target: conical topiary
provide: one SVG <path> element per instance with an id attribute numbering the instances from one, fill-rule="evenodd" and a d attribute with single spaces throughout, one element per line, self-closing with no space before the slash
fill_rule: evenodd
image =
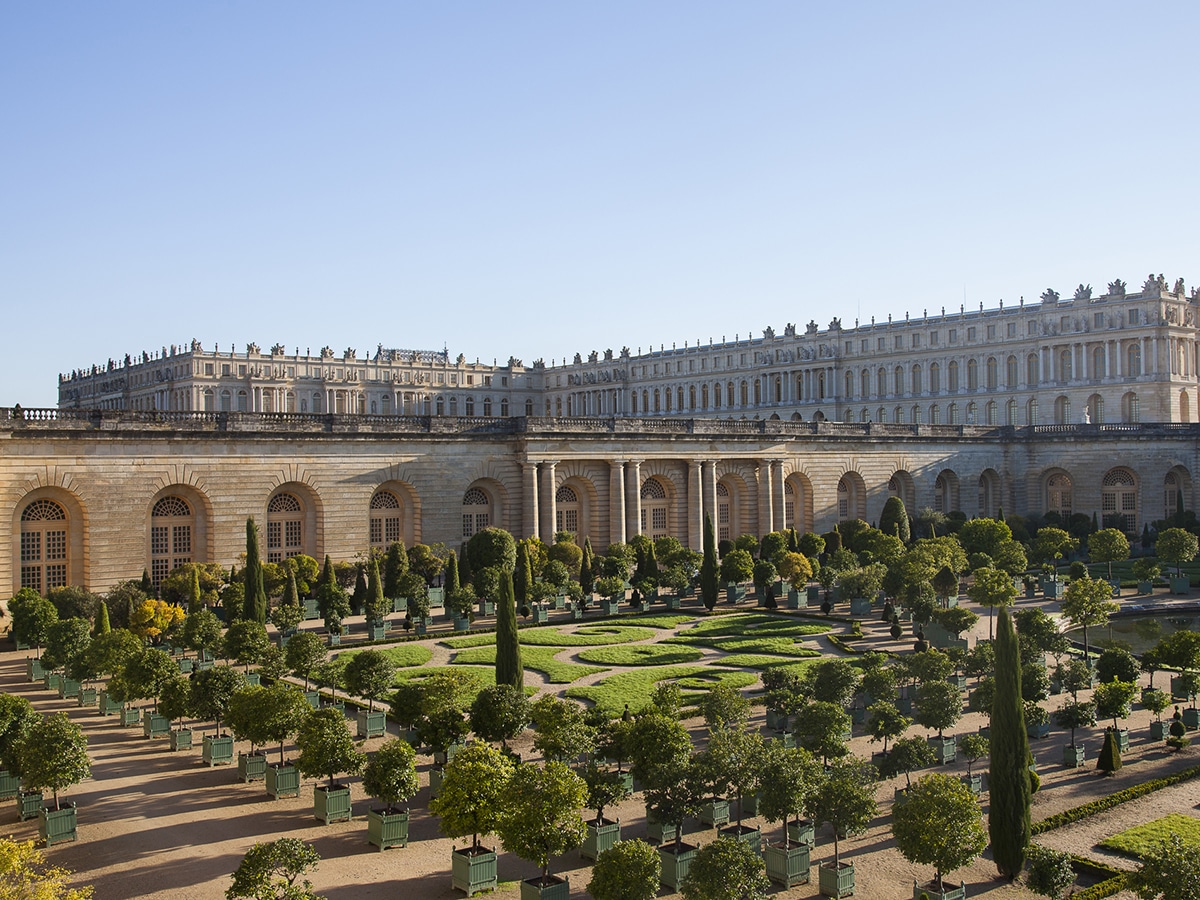
<path id="1" fill-rule="evenodd" d="M 1104 743 L 1096 767 L 1110 776 L 1122 767 L 1122 761 L 1116 732 L 1111 727 L 1106 730 Z"/>

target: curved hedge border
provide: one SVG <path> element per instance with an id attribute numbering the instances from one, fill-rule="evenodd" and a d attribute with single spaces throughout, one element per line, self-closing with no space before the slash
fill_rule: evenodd
<path id="1" fill-rule="evenodd" d="M 1102 900 L 1115 894 L 1125 888 L 1128 873 L 1117 868 L 1088 858 L 1072 854 L 1072 865 L 1077 874 L 1088 872 L 1108 876 L 1095 884 L 1083 890 L 1071 894 L 1071 900 Z"/>
<path id="2" fill-rule="evenodd" d="M 1138 784 L 1104 797 L 1054 815 L 1033 824 L 1031 834 L 1036 835 L 1076 822 L 1161 789 L 1185 782 L 1200 775 L 1200 766 L 1195 766 L 1172 775 Z"/>

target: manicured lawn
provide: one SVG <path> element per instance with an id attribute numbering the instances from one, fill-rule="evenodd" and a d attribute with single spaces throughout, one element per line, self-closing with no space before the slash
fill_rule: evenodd
<path id="1" fill-rule="evenodd" d="M 404 668 L 421 666 L 429 662 L 432 656 L 432 652 L 426 644 L 413 642 L 386 648 L 379 649 L 379 651 L 389 658 L 398 667 Z M 345 650 L 339 655 L 348 661 L 351 656 L 363 651 L 359 650 Z"/>
<path id="2" fill-rule="evenodd" d="M 1100 842 L 1099 846 L 1139 858 L 1146 850 L 1176 834 L 1186 843 L 1193 846 L 1200 846 L 1200 818 L 1181 814 L 1170 814 L 1157 820 L 1127 829 Z"/>
<path id="3" fill-rule="evenodd" d="M 680 632 L 679 637 L 703 637 L 707 638 L 726 637 L 802 637 L 820 634 L 830 631 L 833 626 L 823 623 L 798 621 L 788 618 L 757 613 L 745 613 L 716 617 L 702 621 L 694 627 Z"/>
<path id="4" fill-rule="evenodd" d="M 647 666 L 688 664 L 699 660 L 704 656 L 700 650 L 657 644 L 601 647 L 583 650 L 579 654 L 579 658 L 587 662 L 598 663 L 610 666 Z"/>
<path id="5" fill-rule="evenodd" d="M 585 626 L 571 632 L 561 628 L 550 628 L 522 629 L 519 634 L 519 640 L 523 645 L 565 647 L 580 646 L 599 646 L 645 640 L 656 636 L 658 631 L 650 627 L 620 626 L 605 625 L 601 626 Z M 446 639 L 441 642 L 444 646 L 456 649 L 494 645 L 495 640 L 494 632 Z"/>
<path id="6" fill-rule="evenodd" d="M 818 651 L 804 647 L 797 638 L 768 636 L 737 636 L 723 637 L 704 635 L 694 635 L 689 632 L 664 639 L 664 643 L 708 647 L 730 653 L 761 653 L 797 656 L 811 656 L 818 655 Z"/>
<path id="7" fill-rule="evenodd" d="M 734 653 L 723 657 L 719 661 L 719 665 L 738 668 L 751 668 L 760 669 L 771 668 L 782 665 L 805 667 L 806 663 L 797 663 L 795 659 L 796 654 L 786 656 L 751 653 Z M 804 655 L 811 654 L 815 659 L 819 654 L 815 651 L 807 651 Z"/>
<path id="8" fill-rule="evenodd" d="M 522 647 L 522 663 L 525 668 L 545 674 L 550 682 L 556 684 L 570 683 L 593 673 L 608 671 L 605 666 L 587 666 L 568 661 L 559 661 L 553 658 L 562 651 L 559 647 Z M 464 665 L 495 666 L 496 648 L 492 646 L 470 648 L 459 651 L 454 658 L 455 665 Z"/>
<path id="9" fill-rule="evenodd" d="M 608 715 L 620 715 L 626 702 L 634 713 L 650 704 L 651 695 L 658 682 L 705 674 L 709 670 L 702 666 L 678 666 L 647 669 L 613 674 L 592 685 L 566 689 L 568 696 L 592 702 Z"/>
<path id="10" fill-rule="evenodd" d="M 679 625 L 696 619 L 696 615 L 672 614 L 662 615 L 640 615 L 633 619 L 637 626 L 664 629 L 672 629 Z"/>

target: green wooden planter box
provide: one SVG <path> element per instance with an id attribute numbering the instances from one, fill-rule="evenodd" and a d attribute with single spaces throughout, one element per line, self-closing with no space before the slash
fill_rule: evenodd
<path id="1" fill-rule="evenodd" d="M 109 716 L 119 714 L 123 708 L 123 704 L 110 698 L 106 691 L 100 691 L 97 704 L 99 716 Z"/>
<path id="2" fill-rule="evenodd" d="M 202 761 L 211 767 L 219 765 L 231 765 L 233 761 L 233 754 L 234 742 L 232 736 L 223 735 L 218 737 L 204 736 L 202 743 Z"/>
<path id="3" fill-rule="evenodd" d="M 61 678 L 60 674 L 56 672 L 44 671 L 42 680 L 44 688 L 48 690 L 56 691 L 60 688 Z"/>
<path id="4" fill-rule="evenodd" d="M 1184 701 L 1188 699 L 1188 695 L 1181 676 L 1173 676 L 1170 680 L 1172 699 L 1178 701 Z"/>
<path id="5" fill-rule="evenodd" d="M 1085 761 L 1085 747 L 1081 744 L 1074 747 L 1068 745 L 1063 747 L 1063 765 L 1069 768 L 1079 768 L 1083 766 Z"/>
<path id="6" fill-rule="evenodd" d="M 381 641 L 385 639 L 386 635 L 386 626 L 381 622 L 368 625 L 368 639 L 372 641 Z"/>
<path id="7" fill-rule="evenodd" d="M 27 651 L 31 648 L 29 644 L 23 641 L 14 634 L 10 633 L 10 637 L 11 637 L 16 651 L 20 652 Z"/>
<path id="8" fill-rule="evenodd" d="M 78 697 L 81 689 L 81 682 L 65 677 L 59 677 L 58 691 L 60 699 L 73 699 Z"/>
<path id="9" fill-rule="evenodd" d="M 123 707 L 120 711 L 120 722 L 122 726 L 133 726 L 141 723 L 141 717 L 142 711 L 140 707 Z"/>
<path id="10" fill-rule="evenodd" d="M 64 804 L 60 809 L 56 810 L 44 808 L 40 809 L 38 814 L 39 822 L 39 836 L 46 846 L 50 847 L 55 844 L 77 840 L 77 826 L 76 807 L 72 804 Z"/>
<path id="11" fill-rule="evenodd" d="M 243 674 L 247 686 L 261 686 L 261 678 L 259 674 L 254 672 L 248 672 Z"/>
<path id="12" fill-rule="evenodd" d="M 176 729 L 170 731 L 170 749 L 174 751 L 189 750 L 193 749 L 193 733 L 191 729 Z"/>
<path id="13" fill-rule="evenodd" d="M 619 612 L 619 605 L 617 600 L 613 599 L 602 599 L 599 604 L 601 614 L 607 616 L 617 615 Z"/>
<path id="14" fill-rule="evenodd" d="M 1060 581 L 1054 581 L 1052 582 L 1044 582 L 1042 586 L 1044 599 L 1061 599 L 1065 590 L 1065 584 Z"/>
<path id="15" fill-rule="evenodd" d="M 1128 729 L 1118 729 L 1116 733 L 1119 752 L 1126 755 L 1130 749 L 1130 733 Z"/>
<path id="16" fill-rule="evenodd" d="M 729 824 L 729 801 L 723 798 L 713 798 L 703 803 L 700 808 L 700 820 L 703 824 L 713 827 Z"/>
<path id="17" fill-rule="evenodd" d="M 149 710 L 143 718 L 143 733 L 145 738 L 160 738 L 167 737 L 170 731 L 170 721 L 166 717 Z"/>
<path id="18" fill-rule="evenodd" d="M 327 646 L 332 647 L 340 646 L 341 642 L 341 634 L 327 633 L 326 640 Z"/>
<path id="19" fill-rule="evenodd" d="M 1188 576 L 1179 577 L 1175 576 L 1171 576 L 1169 580 L 1170 584 L 1170 592 L 1173 594 L 1187 594 L 1190 589 L 1190 582 Z"/>
<path id="20" fill-rule="evenodd" d="M 1200 728 L 1200 709 L 1193 707 L 1189 707 L 1182 710 L 1182 717 L 1184 725 L 1189 729 L 1195 729 Z"/>
<path id="21" fill-rule="evenodd" d="M 320 610 L 316 599 L 312 597 L 307 597 L 302 600 L 304 618 L 306 621 L 317 620 L 320 616 Z"/>
<path id="22" fill-rule="evenodd" d="M 689 843 L 682 843 L 677 847 L 672 841 L 663 844 L 658 847 L 661 864 L 661 884 L 674 890 L 679 889 L 690 868 L 690 863 L 694 859 L 697 848 Z"/>
<path id="23" fill-rule="evenodd" d="M 77 704 L 80 708 L 95 706 L 97 702 L 97 692 L 95 688 L 81 688 L 77 698 Z"/>
<path id="24" fill-rule="evenodd" d="M 237 760 L 238 778 L 244 783 L 264 781 L 266 777 L 267 765 L 267 757 L 265 751 L 254 751 L 249 753 L 239 752 Z"/>
<path id="25" fill-rule="evenodd" d="M 750 847 L 757 853 L 762 853 L 762 844 L 761 829 L 746 825 L 738 826 L 734 824 L 720 830 L 719 836 L 739 841 Z"/>
<path id="26" fill-rule="evenodd" d="M 815 823 L 807 818 L 794 822 L 789 822 L 786 827 L 789 841 L 794 844 L 802 844 L 811 848 L 815 845 Z"/>
<path id="27" fill-rule="evenodd" d="M 216 663 L 210 659 L 200 659 L 195 664 L 195 669 L 198 671 L 204 671 L 213 668 Z"/>
<path id="28" fill-rule="evenodd" d="M 468 618 L 452 617 L 452 624 L 454 632 L 468 632 L 470 629 L 470 619 Z"/>
<path id="29" fill-rule="evenodd" d="M 548 610 L 542 606 L 534 606 L 532 609 L 532 618 L 535 623 L 546 623 L 548 620 Z"/>
<path id="30" fill-rule="evenodd" d="M 495 602 L 488 600 L 482 600 L 478 602 L 479 611 L 479 615 L 484 616 L 493 616 L 495 613 Z"/>
<path id="31" fill-rule="evenodd" d="M 435 750 L 433 754 L 434 765 L 443 766 L 449 763 L 466 745 L 462 743 L 452 743 L 444 750 Z"/>
<path id="32" fill-rule="evenodd" d="M 300 774 L 294 765 L 283 765 L 273 764 L 266 767 L 265 774 L 265 785 L 267 793 L 275 799 L 286 797 L 298 797 L 300 789 Z"/>
<path id="33" fill-rule="evenodd" d="M 923 886 L 918 884 L 914 878 L 913 891 L 913 900 L 920 900 L 924 896 L 931 900 L 965 900 L 966 896 L 965 883 L 961 882 L 958 887 L 949 887 L 944 881 L 941 891 L 932 882 Z"/>
<path id="34" fill-rule="evenodd" d="M 1165 741 L 1168 734 L 1168 723 L 1162 722 L 1150 722 L 1150 739 L 1154 741 Z"/>
<path id="35" fill-rule="evenodd" d="M 770 730 L 778 733 L 782 733 L 789 730 L 790 718 L 787 714 L 777 712 L 768 708 L 766 711 L 766 727 Z"/>
<path id="36" fill-rule="evenodd" d="M 440 796 L 442 784 L 444 779 L 444 769 L 438 766 L 435 766 L 430 769 L 429 775 L 430 799 L 436 799 Z"/>
<path id="37" fill-rule="evenodd" d="M 386 713 L 382 710 L 372 711 L 359 709 L 356 717 L 357 727 L 357 738 L 364 739 L 383 736 L 386 731 Z"/>
<path id="38" fill-rule="evenodd" d="M 785 749 L 795 749 L 797 746 L 794 733 L 789 731 L 777 735 L 774 739 L 781 742 Z"/>
<path id="39" fill-rule="evenodd" d="M 367 813 L 368 831 L 368 842 L 383 851 L 392 847 L 406 847 L 408 842 L 409 822 L 409 810 L 371 808 Z"/>
<path id="40" fill-rule="evenodd" d="M 320 696 L 319 691 L 305 691 L 304 695 L 309 704 L 312 709 L 316 710 L 320 708 Z"/>
<path id="41" fill-rule="evenodd" d="M 180 674 L 191 674 L 195 668 L 195 660 L 188 658 L 178 658 L 177 663 Z"/>
<path id="42" fill-rule="evenodd" d="M 1153 583 L 1149 581 L 1139 581 L 1137 584 L 1137 590 L 1138 594 L 1145 595 L 1153 594 Z"/>
<path id="43" fill-rule="evenodd" d="M 445 603 L 445 586 L 428 587 L 428 597 L 430 606 L 435 608 L 440 607 L 444 607 Z"/>
<path id="44" fill-rule="evenodd" d="M 664 597 L 665 606 L 668 611 L 677 611 L 681 609 L 681 599 L 678 595 L 670 594 Z"/>
<path id="45" fill-rule="evenodd" d="M 611 848 L 616 842 L 620 840 L 621 830 L 620 820 L 603 819 L 599 825 L 594 822 L 586 822 L 586 836 L 580 847 L 580 856 L 585 859 L 595 861 L 600 853 Z"/>
<path id="46" fill-rule="evenodd" d="M 1048 736 L 1050 729 L 1050 723 L 1045 723 L 1035 724 L 1031 723 L 1027 725 L 1027 737 L 1034 739 L 1039 739 Z"/>
<path id="47" fill-rule="evenodd" d="M 870 616 L 872 613 L 872 604 L 870 600 L 866 598 L 852 598 L 850 602 L 850 614 L 853 616 Z"/>
<path id="48" fill-rule="evenodd" d="M 469 897 L 478 892 L 495 889 L 497 885 L 497 855 L 495 851 L 482 849 L 478 852 L 473 852 L 471 848 L 463 848 L 452 851 L 452 885 L 454 889 L 464 891 Z"/>
<path id="49" fill-rule="evenodd" d="M 40 659 L 32 658 L 26 658 L 26 674 L 28 681 L 33 682 L 43 681 L 45 675 L 45 671 L 41 664 Z"/>
<path id="50" fill-rule="evenodd" d="M 793 845 L 788 849 L 767 842 L 763 847 L 762 851 L 768 878 L 771 882 L 788 888 L 809 882 L 811 869 L 810 848 L 807 844 Z"/>
<path id="51" fill-rule="evenodd" d="M 933 752 L 935 761 L 941 764 L 948 764 L 955 762 L 957 751 L 957 745 L 954 737 L 945 737 L 941 738 L 933 737 L 928 740 L 929 745 Z"/>
<path id="52" fill-rule="evenodd" d="M 352 817 L 351 795 L 349 787 L 342 785 L 336 785 L 332 788 L 321 786 L 314 788 L 314 812 L 315 818 L 327 825 L 337 821 L 350 821 Z"/>
<path id="53" fill-rule="evenodd" d="M 20 790 L 17 795 L 18 813 L 21 822 L 38 816 L 43 806 L 43 793 L 39 791 L 28 791 Z"/>
<path id="54" fill-rule="evenodd" d="M 406 613 L 409 606 L 409 598 L 394 598 L 392 602 L 392 613 Z"/>
<path id="55" fill-rule="evenodd" d="M 961 776 L 961 780 L 975 796 L 979 796 L 982 792 L 982 784 L 983 782 L 982 773 L 972 773 L 970 776 L 966 775 Z"/>
<path id="56" fill-rule="evenodd" d="M 550 883 L 545 885 L 540 884 L 541 876 L 522 881 L 520 885 L 520 900 L 568 900 L 570 893 L 569 876 L 550 876 Z"/>
<path id="57" fill-rule="evenodd" d="M 19 776 L 12 774 L 6 770 L 0 770 L 0 800 L 8 800 L 16 798 L 19 794 L 21 785 Z"/>
<path id="58" fill-rule="evenodd" d="M 786 608 L 790 610 L 806 609 L 808 605 L 808 597 L 807 592 L 801 592 L 789 587 L 786 593 Z"/>
<path id="59" fill-rule="evenodd" d="M 821 895 L 836 898 L 852 896 L 855 891 L 855 872 L 853 863 L 842 862 L 838 868 L 823 864 L 818 866 L 819 876 L 819 890 Z"/>
<path id="60" fill-rule="evenodd" d="M 647 840 L 655 844 L 674 843 L 677 827 L 676 823 L 661 823 L 655 820 L 652 814 L 647 810 L 646 822 L 647 834 Z"/>

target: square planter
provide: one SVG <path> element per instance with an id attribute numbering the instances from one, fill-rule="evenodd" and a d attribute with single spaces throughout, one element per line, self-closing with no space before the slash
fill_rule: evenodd
<path id="1" fill-rule="evenodd" d="M 321 786 L 314 788 L 314 812 L 315 818 L 327 825 L 336 821 L 350 821 L 352 817 L 352 806 L 349 786 L 339 785 L 333 787 Z"/>
<path id="2" fill-rule="evenodd" d="M 575 604 L 570 607 L 569 612 L 570 618 L 574 620 L 582 620 L 584 611 L 581 605 Z"/>
<path id="3" fill-rule="evenodd" d="M 1027 724 L 1027 736 L 1032 739 L 1038 739 L 1046 737 L 1050 731 L 1050 723 L 1042 724 Z"/>
<path id="4" fill-rule="evenodd" d="M 440 607 L 444 607 L 445 599 L 445 588 L 440 586 L 438 587 L 428 587 L 428 597 L 430 605 L 435 608 Z"/>
<path id="5" fill-rule="evenodd" d="M 77 704 L 80 708 L 95 706 L 97 702 L 97 692 L 95 688 L 81 688 L 77 698 Z"/>
<path id="6" fill-rule="evenodd" d="M 570 895 L 569 876 L 549 876 L 547 884 L 541 884 L 541 875 L 534 878 L 522 881 L 520 885 L 520 900 L 567 900 Z"/>
<path id="7" fill-rule="evenodd" d="M 554 609 L 559 610 L 564 610 L 566 601 L 567 599 L 565 595 L 557 595 L 553 601 Z"/>
<path id="8" fill-rule="evenodd" d="M 100 691 L 97 703 L 99 715 L 104 716 L 108 716 L 115 715 L 121 712 L 124 707 L 122 703 L 112 699 L 105 691 Z"/>
<path id="9" fill-rule="evenodd" d="M 216 737 L 204 736 L 202 743 L 202 761 L 211 767 L 219 765 L 231 765 L 233 760 L 233 737 L 226 735 Z"/>
<path id="10" fill-rule="evenodd" d="M 170 731 L 170 747 L 171 751 L 189 750 L 193 749 L 193 733 L 191 729 L 178 729 Z"/>
<path id="11" fill-rule="evenodd" d="M 65 804 L 58 810 L 43 808 L 38 812 L 39 822 L 39 836 L 48 848 L 58 843 L 77 841 L 77 826 L 76 807 L 72 804 Z"/>
<path id="12" fill-rule="evenodd" d="M 532 618 L 534 623 L 546 623 L 548 620 L 548 611 L 546 607 L 540 605 L 532 607 Z"/>
<path id="13" fill-rule="evenodd" d="M 786 714 L 767 709 L 766 712 L 766 727 L 770 730 L 778 733 L 782 733 L 789 730 L 790 717 Z"/>
<path id="14" fill-rule="evenodd" d="M 1153 583 L 1149 581 L 1139 581 L 1137 584 L 1137 590 L 1138 594 L 1149 595 L 1153 593 Z"/>
<path id="15" fill-rule="evenodd" d="M 735 840 L 745 844 L 758 853 L 762 853 L 762 845 L 761 830 L 748 825 L 735 825 L 720 829 L 719 836 Z"/>
<path id="16" fill-rule="evenodd" d="M 970 775 L 965 775 L 961 776 L 961 781 L 971 790 L 972 794 L 978 796 L 982 793 L 983 781 L 981 773 L 973 773 Z"/>
<path id="17" fill-rule="evenodd" d="M 407 613 L 409 602 L 408 598 L 394 598 L 392 602 L 392 607 L 391 612 L 396 613 Z"/>
<path id="18" fill-rule="evenodd" d="M 444 769 L 438 766 L 435 766 L 430 769 L 429 775 L 430 799 L 436 799 L 440 796 L 442 784 L 444 779 Z"/>
<path id="19" fill-rule="evenodd" d="M 195 661 L 189 658 L 179 658 L 177 663 L 180 674 L 191 674 L 194 669 Z"/>
<path id="20" fill-rule="evenodd" d="M 495 615 L 495 603 L 490 600 L 481 600 L 478 602 L 479 610 L 479 615 L 484 616 L 491 616 Z"/>
<path id="21" fill-rule="evenodd" d="M 1186 576 L 1171 576 L 1169 580 L 1170 582 L 1170 592 L 1173 594 L 1187 594 L 1190 590 L 1190 579 Z"/>
<path id="22" fill-rule="evenodd" d="M 1043 596 L 1047 599 L 1061 599 L 1065 590 L 1065 583 L 1058 581 L 1044 581 L 1042 584 Z"/>
<path id="23" fill-rule="evenodd" d="M 965 883 L 960 882 L 958 887 L 949 886 L 944 880 L 942 889 L 938 890 L 935 884 L 931 882 L 923 886 L 918 884 L 914 879 L 913 888 L 913 900 L 921 900 L 922 894 L 932 900 L 966 900 Z"/>
<path id="24" fill-rule="evenodd" d="M 694 859 L 697 849 L 694 845 L 681 843 L 677 847 L 672 841 L 659 846 L 658 851 L 661 863 L 661 873 L 660 880 L 663 885 L 677 891 L 690 870 L 690 863 Z"/>
<path id="25" fill-rule="evenodd" d="M 755 817 L 759 814 L 757 812 L 759 800 L 757 793 L 752 793 L 746 795 L 741 798 L 741 812 L 743 817 Z M 739 802 L 735 800 L 734 803 Z"/>
<path id="26" fill-rule="evenodd" d="M 145 738 L 159 738 L 166 737 L 170 730 L 170 721 L 166 717 L 149 710 L 143 718 L 143 733 Z"/>
<path id="27" fill-rule="evenodd" d="M 794 589 L 789 588 L 786 593 L 786 608 L 790 610 L 798 610 L 803 608 L 807 608 L 807 597 Z"/>
<path id="28" fill-rule="evenodd" d="M 28 681 L 33 682 L 42 681 L 45 676 L 45 671 L 42 666 L 40 659 L 30 658 L 26 658 L 26 674 Z"/>
<path id="29" fill-rule="evenodd" d="M 855 872 L 853 864 L 842 862 L 836 869 L 831 864 L 818 866 L 819 876 L 819 890 L 821 895 L 836 898 L 851 896 L 855 893 Z"/>
<path id="30" fill-rule="evenodd" d="M 1196 707 L 1189 707 L 1182 710 L 1182 717 L 1184 725 L 1190 730 L 1200 728 L 1200 710 Z"/>
<path id="31" fill-rule="evenodd" d="M 807 844 L 793 845 L 785 850 L 782 846 L 768 843 L 763 846 L 762 851 L 768 878 L 772 883 L 788 888 L 810 882 L 810 848 Z"/>
<path id="32" fill-rule="evenodd" d="M 213 668 L 215 664 L 214 660 L 208 659 L 199 659 L 195 664 L 195 671 L 204 671 Z"/>
<path id="33" fill-rule="evenodd" d="M 267 757 L 265 752 L 260 750 L 247 753 L 239 753 L 237 763 L 238 776 L 243 783 L 248 783 L 266 780 Z"/>
<path id="34" fill-rule="evenodd" d="M 462 743 L 451 743 L 444 751 L 440 750 L 435 750 L 433 757 L 435 765 L 443 766 L 450 762 L 466 745 Z"/>
<path id="35" fill-rule="evenodd" d="M 452 624 L 454 632 L 468 632 L 470 629 L 470 622 L 469 618 L 452 617 Z"/>
<path id="36" fill-rule="evenodd" d="M 620 839 L 621 827 L 619 819 L 615 821 L 604 818 L 598 825 L 595 821 L 586 823 L 586 835 L 579 852 L 582 858 L 595 861 L 600 853 L 611 848 Z"/>
<path id="37" fill-rule="evenodd" d="M 368 842 L 383 851 L 392 847 L 406 847 L 408 842 L 409 822 L 409 810 L 372 808 L 367 813 L 368 831 Z"/>
<path id="38" fill-rule="evenodd" d="M 24 821 L 38 816 L 43 806 L 43 793 L 39 791 L 28 791 L 20 790 L 17 797 L 19 820 Z"/>
<path id="39" fill-rule="evenodd" d="M 248 672 L 244 674 L 244 678 L 247 685 L 252 687 L 261 686 L 261 678 L 258 673 Z"/>
<path id="40" fill-rule="evenodd" d="M 58 691 L 60 699 L 69 699 L 77 698 L 81 689 L 81 685 L 79 681 L 64 677 L 60 677 L 58 687 Z"/>
<path id="41" fill-rule="evenodd" d="M 603 599 L 599 602 L 601 615 L 610 616 L 619 614 L 619 605 L 617 599 Z"/>
<path id="42" fill-rule="evenodd" d="M 61 675 L 56 672 L 45 671 L 42 679 L 45 690 L 58 691 L 61 683 Z"/>
<path id="43" fill-rule="evenodd" d="M 317 620 L 320 616 L 320 610 L 316 599 L 312 597 L 307 597 L 302 600 L 302 604 L 305 621 Z"/>
<path id="44" fill-rule="evenodd" d="M 676 833 L 676 823 L 661 823 L 655 820 L 649 810 L 647 810 L 646 822 L 647 832 L 647 840 L 652 843 L 661 844 L 669 844 L 674 842 Z"/>
<path id="45" fill-rule="evenodd" d="M 452 851 L 452 885 L 454 889 L 464 891 L 469 897 L 478 892 L 495 889 L 497 885 L 497 855 L 495 851 L 482 848 L 475 850 L 469 847 Z"/>
<path id="46" fill-rule="evenodd" d="M 853 616 L 869 616 L 872 612 L 872 604 L 870 600 L 866 598 L 852 598 L 850 602 L 850 614 Z"/>
<path id="47" fill-rule="evenodd" d="M 273 764 L 266 767 L 265 778 L 265 785 L 267 793 L 276 799 L 287 797 L 298 797 L 300 788 L 300 774 L 294 765 L 286 764 L 282 765 Z"/>
<path id="48" fill-rule="evenodd" d="M 1168 734 L 1168 724 L 1164 722 L 1150 722 L 1150 739 L 1154 741 L 1165 741 Z"/>
<path id="49" fill-rule="evenodd" d="M 1188 695 L 1182 678 L 1178 676 L 1174 676 L 1170 680 L 1172 699 L 1179 701 L 1184 701 L 1188 699 Z"/>
<path id="50" fill-rule="evenodd" d="M 123 707 L 120 711 L 120 721 L 122 726 L 130 726 L 140 724 L 141 720 L 141 708 L 135 707 Z"/>
<path id="51" fill-rule="evenodd" d="M 676 595 L 666 595 L 664 599 L 667 611 L 677 611 L 681 609 L 681 598 Z"/>
<path id="52" fill-rule="evenodd" d="M 5 768 L 0 771 L 0 800 L 8 800 L 16 798 L 20 792 L 20 780 L 19 776 L 12 774 Z"/>
<path id="53" fill-rule="evenodd" d="M 797 746 L 794 733 L 789 731 L 777 735 L 775 739 L 781 742 L 785 749 L 795 749 Z"/>
<path id="54" fill-rule="evenodd" d="M 929 744 L 933 752 L 935 760 L 938 764 L 948 764 L 955 762 L 957 751 L 957 745 L 954 737 L 945 737 L 941 738 L 933 737 L 929 739 Z"/>
<path id="55" fill-rule="evenodd" d="M 386 635 L 386 626 L 381 622 L 377 623 L 369 623 L 367 627 L 368 635 L 368 640 L 373 641 L 381 641 L 385 639 Z"/>
<path id="56" fill-rule="evenodd" d="M 712 827 L 716 827 L 728 824 L 729 820 L 729 803 L 727 799 L 721 798 L 713 798 L 704 802 L 700 808 L 700 821 L 704 824 Z"/>
<path id="57" fill-rule="evenodd" d="M 788 823 L 786 827 L 789 842 L 793 844 L 802 844 L 811 848 L 815 845 L 815 823 L 808 819 L 800 819 L 800 820 Z"/>
<path id="58" fill-rule="evenodd" d="M 361 739 L 380 737 L 386 733 L 386 715 L 383 710 L 373 711 L 359 709 L 356 717 L 357 725 L 357 737 Z"/>
<path id="59" fill-rule="evenodd" d="M 1128 753 L 1130 749 L 1130 733 L 1128 729 L 1123 728 L 1116 731 L 1119 752 L 1124 755 Z"/>
<path id="60" fill-rule="evenodd" d="M 1069 768 L 1079 768 L 1083 766 L 1085 761 L 1085 750 L 1082 744 L 1073 747 L 1069 745 L 1063 747 L 1063 765 Z"/>
<path id="61" fill-rule="evenodd" d="M 960 691 L 965 691 L 967 687 L 967 679 L 965 675 L 957 674 L 952 674 L 946 678 L 948 682 Z"/>

